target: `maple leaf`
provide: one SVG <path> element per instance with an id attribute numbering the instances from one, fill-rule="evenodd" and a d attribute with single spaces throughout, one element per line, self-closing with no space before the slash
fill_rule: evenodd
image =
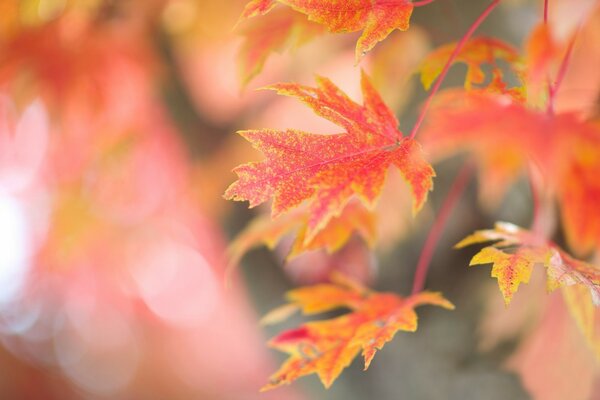
<path id="1" fill-rule="evenodd" d="M 507 306 L 521 283 L 528 283 L 533 269 L 535 265 L 541 265 L 546 268 L 548 292 L 560 287 L 574 285 L 581 285 L 587 288 L 597 304 L 600 304 L 600 269 L 590 264 L 574 259 L 552 242 L 544 240 L 535 235 L 512 224 L 504 222 L 498 222 L 493 230 L 484 230 L 478 231 L 459 242 L 454 248 L 461 248 L 478 243 L 497 242 L 492 245 L 484 248 L 472 258 L 470 265 L 493 264 L 491 275 L 497 280 Z"/>
<path id="2" fill-rule="evenodd" d="M 280 316 L 288 316 L 293 310 L 300 309 L 307 315 L 320 313 L 340 308 L 348 308 L 352 312 L 329 320 L 308 322 L 298 328 L 283 332 L 269 342 L 270 346 L 290 355 L 288 359 L 272 377 L 271 382 L 261 389 L 269 390 L 281 385 L 290 383 L 300 377 L 311 374 L 317 374 L 327 389 L 361 351 L 365 361 L 365 370 L 368 368 L 377 350 L 381 350 L 386 343 L 392 340 L 397 331 L 415 332 L 417 328 L 417 316 L 414 309 L 421 305 L 434 305 L 453 310 L 454 306 L 439 293 L 423 292 L 404 298 L 392 293 L 378 293 L 370 291 L 359 284 L 339 275 L 333 275 L 331 284 L 322 284 L 293 290 L 288 293 L 289 304 L 277 310 Z"/>
<path id="3" fill-rule="evenodd" d="M 506 192 L 508 188 L 527 167 L 528 160 L 533 159 L 537 147 L 545 148 L 537 132 L 543 127 L 542 122 L 531 118 L 527 109 L 511 102 L 506 96 L 497 96 L 479 91 L 449 90 L 438 95 L 430 110 L 430 116 L 421 134 L 425 147 L 435 160 L 466 151 L 477 160 L 480 178 L 479 194 L 483 204 L 495 206 Z"/>
<path id="4" fill-rule="evenodd" d="M 280 131 L 274 130 L 245 131 L 240 134 L 266 155 L 266 161 L 242 165 L 235 169 L 239 179 L 230 186 L 225 193 L 225 198 L 241 201 L 249 201 L 251 208 L 273 198 L 272 213 L 274 218 L 306 202 L 309 219 L 307 224 L 305 243 L 312 241 L 316 234 L 326 226 L 333 217 L 340 215 L 344 207 L 352 197 L 357 196 L 367 207 L 373 207 L 381 192 L 388 170 L 392 165 L 397 167 L 411 188 L 413 199 L 413 212 L 417 212 L 426 200 L 428 192 L 432 187 L 433 169 L 424 158 L 420 145 L 412 139 L 403 137 L 397 127 L 398 123 L 391 110 L 387 108 L 364 72 L 362 77 L 363 105 L 354 102 L 326 78 L 317 77 L 317 87 L 313 88 L 293 83 L 276 85 L 269 87 L 280 94 L 297 98 L 313 109 L 316 114 L 327 119 L 344 128 L 345 133 L 326 135 L 313 134 L 295 130 Z"/>
<path id="5" fill-rule="evenodd" d="M 239 53 L 239 60 L 243 86 L 261 71 L 269 55 L 276 51 L 300 46 L 316 36 L 323 33 L 325 28 L 332 32 L 350 32 L 363 31 L 356 45 L 356 59 L 357 63 L 363 55 L 373 48 L 377 43 L 383 40 L 395 29 L 408 30 L 413 4 L 407 0 L 392 2 L 388 0 L 356 0 L 352 2 L 337 0 L 251 0 L 245 7 L 236 26 L 244 23 L 241 33 L 245 38 Z M 273 10 L 278 2 L 291 7 Z M 244 22 L 249 19 L 254 19 L 250 22 Z"/>
<path id="6" fill-rule="evenodd" d="M 286 235 L 296 231 L 297 236 L 288 255 L 288 260 L 304 252 L 324 248 L 330 253 L 337 251 L 347 243 L 355 230 L 372 247 L 375 242 L 376 230 L 374 217 L 373 213 L 357 202 L 350 202 L 344 209 L 341 215 L 333 218 L 325 228 L 316 234 L 312 240 L 305 242 L 305 235 L 309 214 L 302 208 L 297 209 L 273 219 L 268 215 L 261 215 L 254 219 L 237 237 L 231 244 L 229 248 L 230 259 L 232 264 L 237 264 L 239 260 L 247 251 L 256 246 L 263 244 L 272 249 Z"/>
<path id="7" fill-rule="evenodd" d="M 452 90 L 441 94 L 433 104 L 429 121 L 421 136 L 427 150 L 434 158 L 442 158 L 463 151 L 471 153 L 478 160 L 480 175 L 480 194 L 484 203 L 495 205 L 514 181 L 531 165 L 535 165 L 545 179 L 544 186 L 550 189 L 559 202 L 562 220 L 570 247 L 579 255 L 588 252 L 600 244 L 600 209 L 597 205 L 600 194 L 600 127 L 597 123 L 582 120 L 577 115 L 570 113 L 553 114 L 529 108 L 507 96 L 481 92 Z"/>
<path id="8" fill-rule="evenodd" d="M 356 45 L 356 58 L 357 62 L 379 42 L 383 40 L 393 31 L 397 29 L 404 31 L 408 30 L 411 15 L 414 7 L 411 1 L 407 0 L 392 1 L 388 0 L 277 0 L 277 2 L 287 5 L 295 10 L 308 16 L 310 20 L 325 26 L 330 31 L 334 33 L 356 32 L 363 31 Z M 275 0 L 253 0 L 246 5 L 241 17 L 243 19 L 265 14 L 273 9 L 275 5 Z"/>
<path id="9" fill-rule="evenodd" d="M 363 31 L 356 45 L 356 58 L 357 62 L 379 42 L 383 40 L 393 31 L 397 29 L 405 31 L 409 28 L 409 22 L 414 7 L 411 1 L 407 0 L 392 1 L 388 0 L 355 0 L 351 1 L 343 0 L 278 0 L 282 3 L 290 6 L 294 9 L 307 15 L 310 19 L 326 26 L 329 31 L 336 33 Z"/>
<path id="10" fill-rule="evenodd" d="M 596 306 L 593 295 L 582 285 L 566 286 L 562 289 L 562 293 L 569 312 L 574 319 L 578 327 L 585 338 L 588 345 L 593 351 L 597 359 L 600 359 L 600 311 Z"/>
<path id="11" fill-rule="evenodd" d="M 523 100 L 524 96 L 523 80 L 525 72 L 524 64 L 517 50 L 503 41 L 488 37 L 479 37 L 471 40 L 463 47 L 456 57 L 453 63 L 464 63 L 467 67 L 467 72 L 464 84 L 465 88 L 469 90 L 475 86 L 479 87 L 485 83 L 486 74 L 482 68 L 483 64 L 491 66 L 492 79 L 485 89 L 496 92 L 509 94 L 517 99 Z M 423 61 L 418 71 L 421 75 L 421 82 L 427 91 L 440 74 L 456 47 L 456 43 L 449 43 L 431 52 Z M 504 74 L 496 60 L 505 61 L 510 66 L 512 71 L 521 82 L 520 86 L 509 89 L 504 81 Z"/>
<path id="12" fill-rule="evenodd" d="M 317 35 L 323 32 L 323 26 L 307 20 L 305 16 L 288 8 L 282 8 L 273 11 L 262 17 L 253 19 L 244 24 L 240 29 L 240 33 L 245 39 L 239 51 L 238 56 L 242 85 L 248 84 L 262 69 L 270 54 L 288 47 L 292 48 L 300 46 Z"/>

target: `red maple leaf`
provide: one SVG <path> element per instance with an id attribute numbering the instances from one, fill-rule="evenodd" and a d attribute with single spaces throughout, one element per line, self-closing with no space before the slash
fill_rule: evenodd
<path id="1" fill-rule="evenodd" d="M 387 38 L 390 33 L 397 29 L 405 31 L 409 28 L 410 20 L 414 6 L 410 0 L 356 0 L 352 1 L 342 0 L 252 0 L 246 6 L 241 16 L 241 20 L 265 14 L 271 11 L 278 2 L 289 6 L 295 10 L 308 16 L 309 20 L 316 22 L 326 27 L 330 32 L 341 33 L 363 31 L 356 45 L 356 58 L 357 62 L 379 42 Z"/>
<path id="2" fill-rule="evenodd" d="M 356 196 L 366 205 L 372 208 L 380 195 L 388 170 L 392 165 L 397 167 L 411 188 L 413 197 L 413 212 L 418 211 L 426 200 L 428 191 L 432 188 L 433 169 L 424 158 L 419 144 L 414 140 L 403 137 L 397 127 L 398 122 L 391 110 L 387 108 L 365 74 L 363 74 L 362 85 L 364 104 L 360 105 L 349 98 L 330 81 L 321 77 L 317 78 L 318 87 L 314 88 L 293 83 L 276 85 L 269 87 L 280 94 L 297 98 L 313 109 L 316 114 L 327 119 L 344 128 L 345 133 L 321 135 L 292 130 L 283 131 L 269 130 L 245 131 L 240 133 L 267 157 L 265 161 L 241 165 L 234 170 L 240 178 L 228 188 L 225 194 L 226 199 L 246 201 L 253 207 L 273 198 L 272 213 L 274 218 L 306 202 L 310 216 L 307 225 L 305 241 L 309 242 L 325 227 L 334 216 L 339 216 L 348 201 Z"/>
<path id="3" fill-rule="evenodd" d="M 600 245 L 600 173 L 600 127 L 596 123 L 582 120 L 572 113 L 553 114 L 530 108 L 508 97 L 479 92 L 468 92 L 453 90 L 440 95 L 431 110 L 430 120 L 422 135 L 426 148 L 434 157 L 444 157 L 462 151 L 469 151 L 478 161 L 480 167 L 482 195 L 485 202 L 494 202 L 501 198 L 509 185 L 532 164 L 542 172 L 545 186 L 552 191 L 560 203 L 562 219 L 570 246 L 578 253 L 585 253 Z"/>

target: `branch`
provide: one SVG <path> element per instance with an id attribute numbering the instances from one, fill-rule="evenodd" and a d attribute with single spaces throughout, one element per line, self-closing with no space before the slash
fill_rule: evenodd
<path id="1" fill-rule="evenodd" d="M 579 26 L 573 36 L 569 44 L 566 52 L 561 62 L 557 76 L 555 81 L 553 85 L 549 83 L 548 113 L 552 114 L 554 111 L 554 104 L 556 96 L 561 86 L 566 74 L 568 67 L 573 51 L 574 45 L 580 30 L 580 26 Z"/>
<path id="2" fill-rule="evenodd" d="M 427 5 L 437 0 L 422 0 L 420 1 L 413 1 L 412 4 L 415 7 L 419 7 Z"/>
<path id="3" fill-rule="evenodd" d="M 453 183 L 429 232 L 419 258 L 416 269 L 413 284 L 412 295 L 422 291 L 425 284 L 425 280 L 436 245 L 439 240 L 444 228 L 455 205 L 461 196 L 467 185 L 474 171 L 474 162 L 468 161 L 462 168 Z"/>

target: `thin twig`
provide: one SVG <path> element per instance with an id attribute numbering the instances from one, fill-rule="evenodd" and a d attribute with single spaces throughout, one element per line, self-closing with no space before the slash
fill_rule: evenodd
<path id="1" fill-rule="evenodd" d="M 412 4 L 415 7 L 419 7 L 427 5 L 437 0 L 422 0 L 420 1 L 413 1 Z"/>
<path id="2" fill-rule="evenodd" d="M 426 278 L 435 247 L 438 242 L 451 213 L 466 187 L 474 171 L 474 162 L 468 161 L 462 168 L 455 179 L 447 195 L 429 232 L 419 258 L 416 269 L 413 283 L 412 294 L 415 294 L 423 290 Z"/>
<path id="3" fill-rule="evenodd" d="M 554 104 L 556 96 L 561 86 L 566 74 L 573 51 L 576 40 L 580 30 L 579 26 L 569 43 L 567 50 L 561 62 L 557 76 L 554 84 L 550 84 L 549 87 L 548 112 L 553 114 L 554 110 Z"/>

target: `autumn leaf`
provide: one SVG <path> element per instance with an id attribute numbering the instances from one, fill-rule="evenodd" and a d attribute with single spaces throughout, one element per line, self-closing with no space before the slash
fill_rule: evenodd
<path id="1" fill-rule="evenodd" d="M 288 8 L 278 8 L 267 15 L 242 23 L 239 30 L 244 39 L 238 54 L 238 60 L 242 85 L 248 84 L 262 69 L 269 56 L 274 52 L 278 52 L 284 49 L 298 47 L 324 31 L 322 26 L 310 21 L 303 15 Z"/>
<path id="2" fill-rule="evenodd" d="M 483 203 L 494 206 L 503 196 L 510 185 L 533 164 L 543 174 L 544 184 L 559 201 L 562 220 L 569 245 L 578 254 L 588 253 L 600 244 L 600 209 L 597 205 L 600 191 L 600 125 L 591 121 L 583 121 L 575 114 L 569 113 L 551 114 L 530 108 L 505 96 L 488 93 L 453 90 L 440 94 L 431 109 L 429 121 L 421 135 L 426 150 L 435 160 L 466 151 L 475 157 L 479 167 L 480 195 Z"/>
<path id="3" fill-rule="evenodd" d="M 365 74 L 363 74 L 362 85 L 364 105 L 360 105 L 349 98 L 326 78 L 317 77 L 317 88 L 294 84 L 279 84 L 269 87 L 280 94 L 297 98 L 313 109 L 316 114 L 331 121 L 345 129 L 344 133 L 325 135 L 313 134 L 291 129 L 286 131 L 268 130 L 245 131 L 240 133 L 267 157 L 263 162 L 245 164 L 235 169 L 239 179 L 228 188 L 225 194 L 226 199 L 247 201 L 254 207 L 273 197 L 272 214 L 274 218 L 306 202 L 306 209 L 310 216 L 307 223 L 305 243 L 312 241 L 318 232 L 325 228 L 332 218 L 339 215 L 351 198 L 357 197 L 369 208 L 373 207 L 381 192 L 388 170 L 392 166 L 396 166 L 411 188 L 413 199 L 413 212 L 417 212 L 426 200 L 428 191 L 432 188 L 433 169 L 424 158 L 420 145 L 412 139 L 403 137 L 397 127 L 398 123 L 391 110 L 387 108 Z"/>
<path id="4" fill-rule="evenodd" d="M 387 0 L 355 0 L 351 1 L 343 0 L 278 0 L 282 3 L 286 4 L 298 11 L 308 15 L 309 19 L 324 25 L 333 33 L 363 31 L 356 45 L 356 58 L 357 62 L 379 42 L 383 40 L 393 31 L 397 29 L 405 31 L 409 28 L 409 23 L 413 8 L 412 2 L 408 0 L 391 1 Z"/>
<path id="5" fill-rule="evenodd" d="M 337 251 L 348 242 L 354 232 L 358 233 L 369 245 L 373 246 L 375 242 L 376 230 L 374 215 L 358 202 L 350 202 L 338 217 L 334 217 L 326 227 L 315 235 L 313 239 L 307 242 L 305 240 L 305 235 L 309 214 L 302 208 L 297 209 L 273 219 L 268 215 L 261 215 L 254 219 L 236 238 L 229 247 L 230 262 L 235 265 L 246 252 L 252 248 L 262 244 L 272 249 L 281 241 L 283 237 L 291 233 L 297 233 L 297 236 L 286 259 L 291 259 L 304 252 L 324 248 L 330 253 Z"/>
<path id="6" fill-rule="evenodd" d="M 600 310 L 596 305 L 593 297 L 589 291 L 583 286 L 579 285 L 563 287 L 562 291 L 565 302 L 570 313 L 584 337 L 588 345 L 592 350 L 599 361 L 600 359 Z"/>
<path id="7" fill-rule="evenodd" d="M 506 85 L 504 74 L 497 60 L 501 60 L 507 63 L 518 79 L 522 81 L 525 73 L 524 65 L 518 52 L 515 48 L 498 39 L 486 37 L 479 37 L 471 40 L 465 45 L 455 58 L 454 63 L 464 63 L 468 67 L 464 85 L 467 90 L 484 85 L 486 76 L 482 66 L 486 65 L 491 67 L 491 80 L 489 84 L 482 88 L 495 92 L 509 94 L 517 99 L 524 99 L 524 89 L 523 82 L 517 87 L 510 88 Z M 456 43 L 451 43 L 440 47 L 430 53 L 422 62 L 418 72 L 421 74 L 421 82 L 427 91 L 440 74 L 456 47 Z"/>
<path id="8" fill-rule="evenodd" d="M 363 30 L 363 34 L 356 45 L 357 61 L 378 42 L 384 39 L 395 29 L 407 30 L 412 8 L 411 2 L 402 0 L 400 4 L 387 4 L 383 1 L 377 4 L 362 0 L 356 3 L 323 1 L 317 2 L 278 0 L 253 0 L 247 4 L 236 26 L 241 26 L 240 33 L 245 38 L 238 55 L 242 85 L 246 85 L 261 71 L 266 61 L 271 54 L 285 49 L 298 47 L 324 32 L 326 28 L 333 32 L 353 32 Z M 274 9 L 277 2 L 291 6 Z"/>
<path id="9" fill-rule="evenodd" d="M 383 40 L 392 32 L 397 29 L 404 31 L 408 30 L 411 15 L 414 7 L 411 1 L 407 0 L 390 1 L 386 0 L 277 0 L 277 2 L 287 5 L 295 10 L 308 16 L 310 20 L 325 26 L 330 32 L 337 33 L 355 32 L 363 31 L 356 45 L 356 63 L 379 42 Z M 262 15 L 273 9 L 275 4 L 275 0 L 254 0 L 246 5 L 242 15 L 242 19 Z"/>
<path id="10" fill-rule="evenodd" d="M 464 152 L 471 154 L 477 161 L 479 173 L 479 193 L 482 204 L 494 207 L 502 199 L 508 188 L 527 167 L 528 160 L 533 159 L 537 148 L 543 148 L 538 131 L 545 127 L 543 121 L 536 121 L 526 108 L 513 103 L 507 96 L 498 96 L 480 92 L 466 92 L 462 90 L 448 90 L 438 95 L 430 110 L 430 116 L 421 134 L 425 147 L 432 158 L 438 160 Z"/>
<path id="11" fill-rule="evenodd" d="M 600 247 L 600 208 L 598 204 L 600 197 L 600 136 L 600 125 L 582 122 L 572 115 L 561 121 L 557 121 L 559 133 L 555 136 L 553 160 L 546 157 L 547 166 L 546 171 L 555 174 L 553 180 L 557 187 L 556 196 L 561 207 L 561 214 L 566 236 L 570 246 L 579 254 L 584 254 Z M 545 148 L 541 147 L 538 151 L 543 152 Z"/>
<path id="12" fill-rule="evenodd" d="M 489 242 L 497 242 L 484 248 L 472 258 L 470 265 L 493 264 L 491 276 L 497 279 L 498 283 L 507 306 L 521 283 L 528 283 L 533 269 L 535 265 L 543 265 L 546 269 L 548 291 L 552 291 L 560 287 L 575 285 L 586 287 L 596 303 L 600 305 L 600 269 L 590 264 L 574 259 L 556 245 L 512 224 L 504 222 L 498 222 L 493 230 L 484 230 L 478 231 L 459 242 L 454 248 L 462 248 L 470 245 Z"/>
<path id="13" fill-rule="evenodd" d="M 479 231 L 458 243 L 455 247 L 460 248 L 473 244 L 500 240 L 496 244 L 484 248 L 471 259 L 470 266 L 485 264 L 493 264 L 491 276 L 497 280 L 507 306 L 521 283 L 528 283 L 535 264 L 547 265 L 553 254 L 552 250 L 544 246 L 523 246 L 522 242 L 526 243 L 530 240 L 519 228 L 511 224 L 503 223 L 498 223 L 494 230 Z"/>
<path id="14" fill-rule="evenodd" d="M 322 284 L 293 290 L 287 294 L 290 303 L 277 311 L 286 316 L 295 309 L 301 309 L 304 314 L 310 315 L 342 308 L 351 309 L 349 313 L 333 319 L 309 322 L 297 328 L 282 333 L 270 341 L 269 345 L 274 348 L 290 355 L 288 359 L 272 377 L 271 382 L 261 389 L 269 390 L 284 384 L 288 384 L 300 377 L 311 374 L 317 374 L 327 389 L 362 350 L 366 371 L 376 352 L 392 339 L 398 331 L 414 332 L 417 328 L 417 318 L 415 308 L 422 305 L 434 305 L 453 310 L 454 306 L 439 293 L 423 292 L 404 298 L 392 293 L 379 293 L 373 292 L 352 281 L 339 275 L 334 275 L 332 284 Z"/>
<path id="15" fill-rule="evenodd" d="M 522 327 L 520 334 L 511 339 L 519 338 L 519 345 L 515 352 L 511 354 L 507 367 L 519 376 L 531 399 L 591 399 L 595 397 L 593 388 L 596 377 L 598 365 L 584 344 L 584 339 L 579 333 L 560 297 L 554 296 L 542 302 L 543 307 L 537 311 L 537 315 L 531 315 Z M 535 299 L 528 298 L 527 303 L 535 303 Z M 516 310 L 512 310 L 504 314 L 514 314 Z"/>

